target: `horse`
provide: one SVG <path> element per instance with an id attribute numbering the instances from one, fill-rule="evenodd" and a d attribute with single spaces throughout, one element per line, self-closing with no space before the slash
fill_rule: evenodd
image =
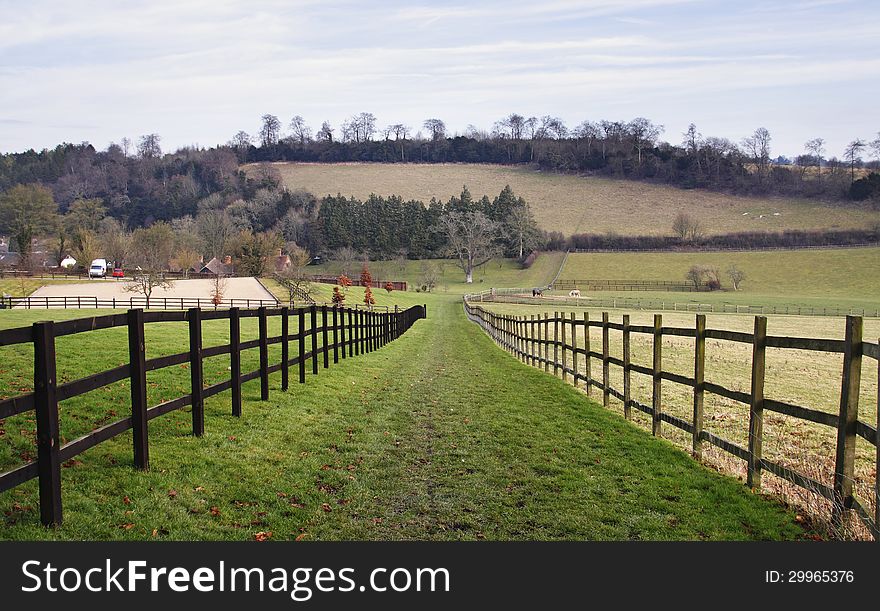
<path id="1" fill-rule="evenodd" d="M 580 298 L 581 296 L 579 289 L 574 289 L 569 292 L 569 297 L 574 298 Z"/>
<path id="2" fill-rule="evenodd" d="M 543 296 L 543 292 L 542 290 L 537 288 L 533 288 L 532 292 L 532 296 L 535 297 L 541 297 Z"/>

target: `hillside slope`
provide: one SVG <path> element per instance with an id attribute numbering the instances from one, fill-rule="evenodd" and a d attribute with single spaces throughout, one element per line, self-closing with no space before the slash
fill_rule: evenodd
<path id="1" fill-rule="evenodd" d="M 372 193 L 385 196 L 393 194 L 427 203 L 433 196 L 444 201 L 467 185 L 473 195 L 494 197 L 508 184 L 531 204 L 537 221 L 543 229 L 568 235 L 579 232 L 655 235 L 671 233 L 672 220 L 679 211 L 687 210 L 700 218 L 707 233 L 720 233 L 760 230 L 862 228 L 880 221 L 880 212 L 808 200 L 739 197 L 701 190 L 687 190 L 633 181 L 544 173 L 526 167 L 473 164 L 375 164 L 369 163 L 317 164 L 274 162 L 288 188 L 304 188 L 320 197 L 338 193 L 363 199 Z"/>

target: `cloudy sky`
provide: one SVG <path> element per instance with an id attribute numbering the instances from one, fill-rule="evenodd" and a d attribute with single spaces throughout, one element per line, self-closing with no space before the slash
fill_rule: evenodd
<path id="1" fill-rule="evenodd" d="M 855 137 L 874 139 L 880 127 L 880 1 L 812 0 L 797 2 L 736 0 L 526 0 L 481 1 L 207 0 L 94 1 L 0 0 L 0 151 L 9 152 L 88 140 L 100 148 L 119 139 L 157 131 L 166 150 L 193 144 L 208 146 L 227 141 L 238 129 L 257 133 L 261 114 L 276 113 L 285 124 L 297 113 L 315 126 L 328 119 L 335 127 L 354 112 L 373 111 L 380 125 L 402 122 L 417 128 L 426 117 L 442 117 L 452 131 L 463 131 L 469 123 L 487 129 L 504 114 L 560 115 L 571 127 L 586 119 L 626 120 L 642 115 L 666 126 L 664 138 L 675 143 L 691 121 L 704 133 L 739 140 L 761 125 L 771 130 L 774 154 L 798 154 L 807 139 L 820 136 L 828 141 L 828 155 L 841 155 L 844 145 Z"/>

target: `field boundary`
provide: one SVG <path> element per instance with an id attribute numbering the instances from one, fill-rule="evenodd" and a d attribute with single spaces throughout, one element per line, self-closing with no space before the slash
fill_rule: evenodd
<path id="1" fill-rule="evenodd" d="M 705 303 L 680 302 L 661 300 L 644 300 L 639 298 L 623 297 L 592 298 L 588 297 L 575 298 L 563 297 L 530 297 L 531 289 L 521 288 L 495 288 L 467 295 L 470 300 L 479 301 L 490 301 L 528 305 L 546 305 L 588 308 L 629 309 L 643 311 L 665 311 L 699 313 L 816 316 L 859 316 L 865 318 L 880 318 L 880 308 L 848 308 L 786 305 L 782 306 L 759 305 L 755 304 Z"/>
<path id="2" fill-rule="evenodd" d="M 651 416 L 653 436 L 661 436 L 663 421 L 692 435 L 692 454 L 700 459 L 705 441 L 746 462 L 747 486 L 760 491 L 762 471 L 767 471 L 832 503 L 832 526 L 843 527 L 853 512 L 876 541 L 880 541 L 880 443 L 877 426 L 880 422 L 880 395 L 877 402 L 875 427 L 859 419 L 859 396 L 862 358 L 875 359 L 880 373 L 880 343 L 863 342 L 863 319 L 857 316 L 847 316 L 845 340 L 773 336 L 766 335 L 767 318 L 755 315 L 753 334 L 706 328 L 705 315 L 697 314 L 693 328 L 662 326 L 662 315 L 655 313 L 653 326 L 631 325 L 626 314 L 619 323 L 611 322 L 608 312 L 603 312 L 600 320 L 592 320 L 586 311 L 580 319 L 574 315 L 513 316 L 496 314 L 470 302 L 474 295 L 464 295 L 465 315 L 481 327 L 495 342 L 525 363 L 570 380 L 577 386 L 582 381 L 589 395 L 594 387 L 602 391 L 603 405 L 609 408 L 612 395 L 622 403 L 625 419 L 631 419 L 633 408 Z M 764 397 L 765 355 L 767 347 L 843 354 L 839 414 L 832 414 Z M 833 486 L 828 486 L 779 463 L 762 458 L 764 410 L 812 422 L 836 429 L 837 437 Z M 750 392 L 735 391 L 705 380 L 706 338 L 752 345 Z M 703 430 L 703 406 L 705 392 L 750 406 L 748 447 L 741 446 Z M 853 493 L 857 436 L 877 448 L 873 511 Z M 694 338 L 694 377 L 683 376 L 662 369 L 663 336 Z M 662 384 L 663 380 L 693 388 L 693 413 L 689 421 L 663 411 Z M 632 333 L 652 335 L 653 362 L 650 368 L 630 362 L 630 346 Z M 633 372 L 651 377 L 652 381 L 651 405 L 644 405 L 631 397 L 631 376 Z M 622 332 L 623 359 L 610 356 L 610 331 Z M 591 349 L 588 330 L 592 327 L 602 330 L 602 352 Z M 623 370 L 623 389 L 612 388 L 609 381 L 611 365 Z M 593 377 L 591 359 L 601 360 L 601 380 Z M 585 346 L 577 346 L 577 330 L 580 326 L 584 330 Z M 579 358 L 583 356 L 585 371 L 580 371 Z"/>
<path id="3" fill-rule="evenodd" d="M 323 357 L 323 369 L 341 359 L 371 352 L 400 337 L 418 320 L 426 317 L 426 306 L 413 306 L 404 311 L 380 312 L 312 305 L 308 308 L 240 309 L 205 311 L 198 308 L 174 312 L 146 312 L 141 309 L 130 309 L 127 313 L 57 322 L 38 322 L 30 326 L 0 331 L 0 347 L 32 343 L 34 352 L 34 391 L 0 400 L 0 419 L 26 413 L 34 413 L 37 430 L 37 459 L 0 475 L 0 493 L 35 478 L 39 480 L 40 519 L 45 526 L 62 524 L 61 473 L 62 463 L 107 440 L 132 429 L 135 468 L 149 469 L 148 421 L 187 406 L 192 406 L 192 428 L 194 437 L 202 437 L 205 426 L 204 399 L 231 390 L 232 415 L 240 418 L 242 411 L 242 383 L 260 378 L 261 400 L 269 400 L 269 374 L 281 371 L 281 390 L 288 391 L 290 366 L 298 365 L 299 384 L 306 382 L 306 361 L 311 360 L 313 376 L 319 373 L 319 356 Z M 129 363 L 63 384 L 57 385 L 55 340 L 59 337 L 122 326 L 128 330 Z M 60 443 L 59 402 L 129 379 L 131 387 L 131 414 L 65 444 Z M 150 407 L 147 403 L 147 372 L 188 364 L 191 374 L 191 393 Z M 189 351 L 146 360 L 145 326 L 167 322 L 188 322 Z M 230 355 L 230 379 L 204 387 L 203 363 L 206 358 Z M 210 320 L 229 320 L 229 344 L 202 348 L 202 322 Z M 241 342 L 240 320 L 249 317 L 258 317 L 259 339 Z M 259 349 L 259 370 L 241 374 L 241 355 L 244 350 Z M 281 343 L 281 362 L 269 365 L 268 346 Z M 269 317 L 280 317 L 281 336 L 268 337 Z M 294 340 L 298 345 L 297 356 L 290 358 L 290 344 Z M 290 319 L 296 320 L 298 332 L 290 334 Z M 306 351 L 306 338 L 311 338 L 311 351 Z"/>

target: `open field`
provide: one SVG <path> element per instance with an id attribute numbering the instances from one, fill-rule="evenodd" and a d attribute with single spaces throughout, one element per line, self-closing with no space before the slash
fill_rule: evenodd
<path id="1" fill-rule="evenodd" d="M 118 299 L 122 301 L 131 298 L 143 298 L 142 293 L 133 293 L 126 290 L 131 285 L 129 281 L 105 279 L 78 283 L 53 284 L 42 286 L 34 291 L 30 296 L 37 297 L 63 297 L 67 296 L 94 297 L 100 300 Z M 174 281 L 170 287 L 156 287 L 151 294 L 151 299 L 175 298 L 211 300 L 216 285 L 211 279 L 185 279 Z M 275 297 L 254 277 L 231 277 L 224 279 L 223 300 L 243 300 L 248 299 L 270 301 Z"/>
<path id="2" fill-rule="evenodd" d="M 485 539 L 791 539 L 808 535 L 790 512 L 771 499 L 750 493 L 738 482 L 703 468 L 681 452 L 588 401 L 572 387 L 521 364 L 500 350 L 462 315 L 460 301 L 453 296 L 422 296 L 428 304 L 428 315 L 399 340 L 371 354 L 349 359 L 283 394 L 272 376 L 270 401 L 260 403 L 257 381 L 244 385 L 243 417 L 230 416 L 228 392 L 206 400 L 206 436 L 192 438 L 187 409 L 150 422 L 151 471 L 139 473 L 131 468 L 131 437 L 123 434 L 88 451 L 63 467 L 65 523 L 60 529 L 39 527 L 35 481 L 0 494 L 0 539 L 253 539 L 257 532 L 268 532 L 277 540 L 394 539 L 470 540 Z M 61 381 L 124 362 L 127 348 L 123 328 L 58 339 Z M 65 439 L 125 412 L 128 390 L 123 383 L 62 405 L 62 431 Z M 5 420 L 0 438 L 0 469 L 22 461 L 33 448 L 33 420 L 20 416 Z M 4 350 L 0 389 L 4 395 L 27 389 L 32 356 L 25 350 Z M 181 330 L 175 322 L 147 327 L 147 357 L 179 350 Z M 148 378 L 149 403 L 187 391 L 188 370 Z M 47 312 L 14 311 L 0 317 L 3 327 L 27 324 Z M 228 373 L 225 358 L 205 367 L 207 384 Z M 226 341 L 223 324 L 205 328 L 206 346 Z M 254 319 L 247 319 L 242 341 L 254 337 Z M 53 318 L 71 317 L 75 312 L 51 311 Z"/>
<path id="3" fill-rule="evenodd" d="M 724 291 L 692 293 L 683 292 L 665 293 L 652 291 L 626 292 L 582 292 L 584 298 L 617 296 L 635 299 L 684 303 L 720 303 L 770 305 L 814 305 L 819 307 L 876 308 L 880 305 L 880 285 L 877 281 L 877 271 L 880 266 L 880 248 L 857 248 L 853 249 L 810 249 L 787 251 L 744 252 L 671 253 L 570 253 L 559 279 L 608 279 L 684 281 L 688 269 L 694 264 L 716 266 L 720 271 Z M 746 278 L 739 291 L 732 291 L 725 272 L 732 263 L 745 272 Z"/>
<path id="4" fill-rule="evenodd" d="M 765 397 L 834 414 L 838 413 L 843 355 L 768 347 L 767 352 Z M 781 414 L 764 412 L 764 457 L 794 468 L 820 482 L 832 485 L 837 430 Z M 706 380 L 736 391 L 750 392 L 751 345 L 710 339 L 706 343 Z M 705 397 L 705 430 L 747 448 L 749 406 L 707 393 Z M 768 335 L 840 339 L 844 338 L 844 318 L 772 316 L 768 318 Z M 663 369 L 680 375 L 694 376 L 693 338 L 663 336 Z M 876 464 L 875 448 L 859 438 L 856 459 L 856 485 L 859 496 L 873 505 Z M 876 422 L 878 375 L 876 361 L 866 359 L 863 363 L 860 402 L 860 418 L 873 426 Z M 482 307 L 499 313 L 528 316 L 557 311 L 580 318 L 587 312 L 593 321 L 601 318 L 601 311 L 581 308 L 485 303 Z M 663 384 L 663 411 L 689 421 L 692 417 L 693 390 L 666 380 Z M 754 316 L 707 314 L 707 327 L 752 333 Z M 650 367 L 652 359 L 652 337 L 633 333 L 631 343 L 631 356 L 634 364 Z M 814 499 L 775 477 L 767 476 L 765 488 L 784 493 L 795 502 L 816 503 Z M 650 405 L 652 388 L 651 377 L 632 373 L 632 395 L 634 400 Z M 706 460 L 744 476 L 743 462 L 707 447 Z M 611 322 L 620 322 L 622 314 L 630 313 L 632 325 L 652 325 L 654 317 L 648 312 L 618 310 L 611 312 Z M 693 328 L 696 319 L 693 314 L 663 313 L 663 326 Z M 664 436 L 687 448 L 691 445 L 690 435 L 671 426 L 664 426 Z M 875 343 L 880 336 L 880 319 L 865 319 L 864 338 Z M 610 355 L 622 359 L 622 332 L 611 331 Z M 623 369 L 611 367 L 611 386 L 623 390 Z M 601 351 L 602 329 L 590 328 L 591 349 Z M 634 419 L 650 429 L 650 418 L 634 409 Z M 601 360 L 592 359 L 592 376 L 601 380 Z M 611 410 L 622 414 L 622 406 L 612 398 Z M 583 329 L 579 329 L 578 346 L 584 346 Z M 583 357 L 580 357 L 580 371 L 584 371 Z M 601 398 L 601 392 L 593 389 L 594 396 Z"/>
<path id="5" fill-rule="evenodd" d="M 453 260 L 447 259 L 425 260 L 408 260 L 402 268 L 394 261 L 370 261 L 369 268 L 374 279 L 406 281 L 411 291 L 423 284 L 421 268 L 424 263 L 437 265 L 441 273 L 434 291 L 462 294 L 466 292 L 484 290 L 494 287 L 530 286 L 545 286 L 552 280 L 563 260 L 564 253 L 554 252 L 541 253 L 531 268 L 523 271 L 514 259 L 495 259 L 474 271 L 474 284 L 466 285 L 464 273 Z M 337 276 L 343 271 L 340 263 L 332 261 L 319 265 L 307 267 L 308 273 L 322 275 L 326 274 Z M 361 263 L 352 263 L 347 274 L 353 278 L 357 278 L 361 269 Z M 374 288 L 374 294 L 380 292 Z"/>
<path id="6" fill-rule="evenodd" d="M 526 167 L 473 164 L 383 164 L 361 163 L 327 164 L 290 163 L 273 163 L 281 173 L 285 185 L 290 188 L 304 188 L 319 197 L 340 194 L 364 199 L 372 193 L 385 196 L 394 194 L 428 203 L 433 196 L 446 202 L 452 195 L 458 195 L 465 184 L 477 199 L 484 194 L 495 198 L 506 184 L 529 202 L 540 227 L 568 235 L 579 232 L 654 235 L 671 233 L 672 220 L 679 211 L 687 211 L 700 218 L 707 233 L 720 233 L 761 230 L 863 228 L 880 220 L 880 211 L 807 200 L 738 197 L 702 190 L 687 190 L 633 181 L 538 172 Z"/>

